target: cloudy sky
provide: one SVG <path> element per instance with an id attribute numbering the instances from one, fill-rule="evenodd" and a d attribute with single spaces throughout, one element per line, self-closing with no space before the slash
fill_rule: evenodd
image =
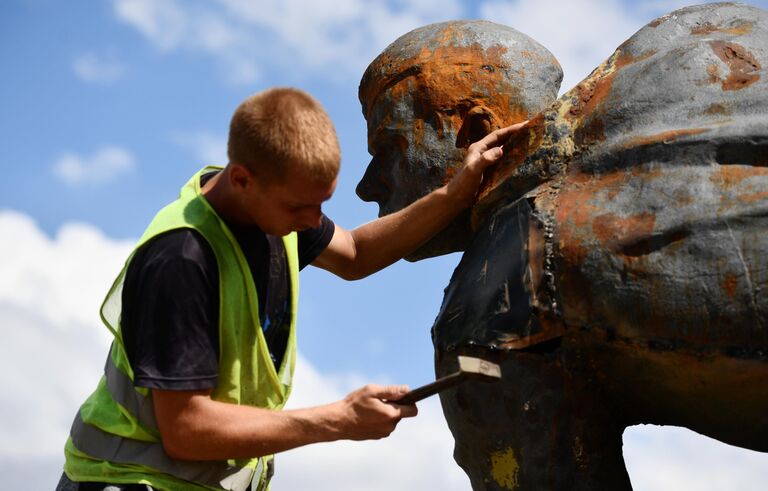
<path id="1" fill-rule="evenodd" d="M 457 18 L 482 18 L 511 25 L 546 45 L 563 64 L 565 90 L 577 83 L 629 36 L 652 19 L 685 4 L 677 1 L 551 0 L 421 0 L 338 0 L 327 2 L 306 0 L 102 1 L 7 0 L 0 7 L 0 155 L 5 184 L 0 199 L 0 467 L 4 490 L 52 489 L 61 471 L 63 443 L 76 408 L 97 383 L 109 340 L 97 317 L 98 304 L 136 239 L 157 209 L 173 199 L 184 181 L 204 164 L 225 164 L 225 137 L 230 113 L 245 96 L 273 85 L 299 86 L 318 97 L 336 124 L 344 154 L 339 189 L 324 211 L 348 229 L 376 217 L 377 206 L 360 202 L 353 193 L 367 163 L 365 125 L 355 96 L 359 78 L 369 61 L 398 36 L 422 24 Z M 300 314 L 300 363 L 293 406 L 331 402 L 365 382 L 423 384 L 433 377 L 429 330 L 458 255 L 398 265 L 361 282 L 347 283 L 310 268 L 302 274 L 302 304 Z M 468 489 L 468 481 L 452 460 L 452 442 L 435 399 L 422 404 L 419 418 L 403 422 L 391 439 L 382 442 L 344 443 L 304 448 L 280 456 L 275 490 Z M 625 455 L 635 489 L 763 490 L 768 479 L 768 455 L 730 447 L 677 428 L 636 427 L 625 432 Z M 768 0 L 753 0 L 753 4 L 768 9 Z"/>

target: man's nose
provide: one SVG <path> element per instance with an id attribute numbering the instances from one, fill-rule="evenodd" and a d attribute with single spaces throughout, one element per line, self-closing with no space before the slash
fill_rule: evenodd
<path id="1" fill-rule="evenodd" d="M 356 193 L 361 200 L 368 202 L 381 202 L 385 201 L 389 194 L 389 189 L 382 175 L 381 168 L 377 163 L 374 157 L 367 167 L 364 175 L 356 187 Z"/>

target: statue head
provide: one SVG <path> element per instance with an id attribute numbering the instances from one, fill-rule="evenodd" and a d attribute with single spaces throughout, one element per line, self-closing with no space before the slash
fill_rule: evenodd
<path id="1" fill-rule="evenodd" d="M 509 27 L 485 21 L 453 21 L 424 26 L 403 35 L 384 50 L 367 68 L 360 83 L 359 96 L 367 123 L 369 153 L 374 156 L 356 190 L 361 199 L 379 203 L 379 217 L 399 210 L 446 183 L 461 165 L 467 147 L 493 130 L 527 119 L 546 108 L 556 99 L 562 75 L 559 64 L 550 52 L 527 36 Z M 407 259 L 416 260 L 464 249 L 470 236 L 468 211 Z"/>

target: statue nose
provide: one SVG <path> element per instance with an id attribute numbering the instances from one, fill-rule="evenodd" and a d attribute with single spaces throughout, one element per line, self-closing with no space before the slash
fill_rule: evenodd
<path id="1" fill-rule="evenodd" d="M 390 190 L 383 177 L 380 166 L 376 162 L 375 157 L 369 164 L 363 176 L 356 187 L 356 193 L 361 200 L 368 202 L 376 202 L 380 204 L 384 202 L 390 194 Z"/>

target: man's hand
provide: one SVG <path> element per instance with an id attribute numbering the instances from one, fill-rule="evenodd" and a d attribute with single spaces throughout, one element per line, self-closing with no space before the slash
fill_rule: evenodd
<path id="1" fill-rule="evenodd" d="M 386 401 L 399 399 L 408 392 L 408 386 L 382 386 L 370 384 L 349 394 L 344 400 L 338 402 L 340 411 L 338 425 L 339 437 L 343 439 L 359 440 L 384 438 L 390 434 L 402 418 L 416 416 L 417 410 L 416 405 L 400 405 Z"/>
<path id="2" fill-rule="evenodd" d="M 502 146 L 510 137 L 514 133 L 522 129 L 529 121 L 524 121 L 495 131 L 487 135 L 482 139 L 470 145 L 464 159 L 462 168 L 447 185 L 447 193 L 460 204 L 461 208 L 469 207 L 474 203 L 477 193 L 482 183 L 484 171 L 491 165 L 498 161 L 504 153 Z"/>

